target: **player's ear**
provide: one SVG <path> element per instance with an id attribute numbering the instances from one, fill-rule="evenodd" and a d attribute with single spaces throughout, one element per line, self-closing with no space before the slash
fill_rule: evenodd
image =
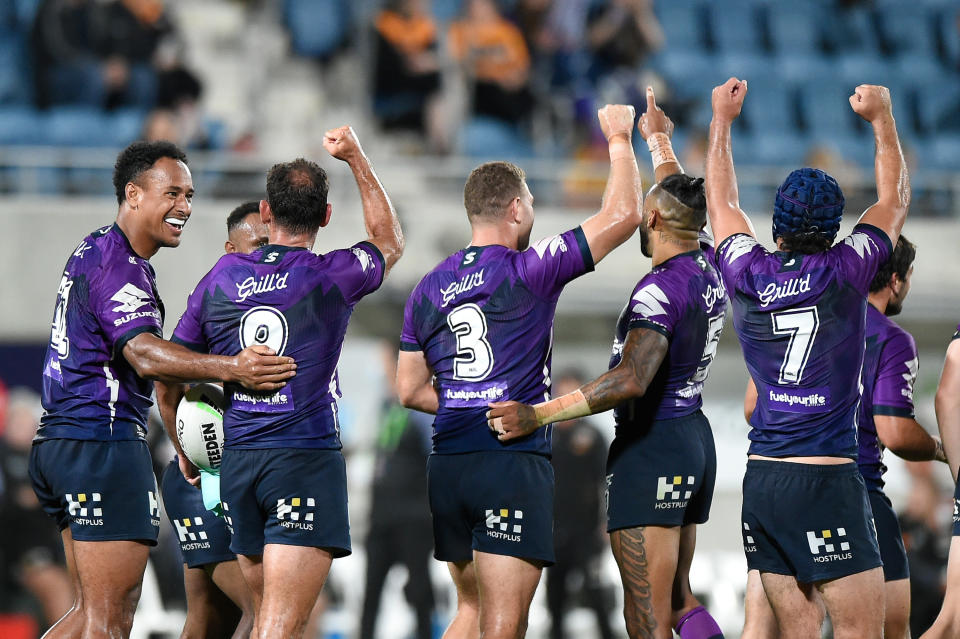
<path id="1" fill-rule="evenodd" d="M 231 241 L 227 240 L 224 245 L 224 252 L 228 254 L 233 253 L 237 250 L 235 246 Z"/>
<path id="2" fill-rule="evenodd" d="M 510 221 L 516 223 L 520 223 L 521 219 L 521 203 L 519 197 L 515 197 L 511 202 L 508 208 Z"/>
<path id="3" fill-rule="evenodd" d="M 273 214 L 269 204 L 264 198 L 263 200 L 260 200 L 259 206 L 260 218 L 262 223 L 268 225 L 272 223 Z"/>
<path id="4" fill-rule="evenodd" d="M 659 210 L 655 208 L 648 209 L 647 218 L 647 228 L 650 230 L 655 230 L 661 225 L 661 221 L 660 214 Z"/>
<path id="5" fill-rule="evenodd" d="M 320 227 L 325 227 L 329 222 L 331 218 L 332 212 L 332 205 L 329 203 L 327 203 L 325 213 L 322 221 L 321 222 Z"/>
<path id="6" fill-rule="evenodd" d="M 126 201 L 131 208 L 135 210 L 138 208 L 142 198 L 142 189 L 132 181 L 125 184 L 124 195 Z"/>

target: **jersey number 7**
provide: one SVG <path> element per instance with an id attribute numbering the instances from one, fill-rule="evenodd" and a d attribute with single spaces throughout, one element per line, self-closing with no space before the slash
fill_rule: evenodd
<path id="1" fill-rule="evenodd" d="M 779 383 L 784 384 L 799 384 L 819 328 L 819 319 L 817 308 L 813 306 L 782 311 L 772 314 L 773 331 L 776 335 L 790 335 L 786 351 L 780 370 Z"/>

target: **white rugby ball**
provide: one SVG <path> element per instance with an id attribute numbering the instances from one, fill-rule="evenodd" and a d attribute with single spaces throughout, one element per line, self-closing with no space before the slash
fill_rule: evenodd
<path id="1" fill-rule="evenodd" d="M 220 386 L 208 383 L 196 384 L 188 389 L 179 404 L 176 418 L 177 422 L 176 433 L 181 447 L 189 460 L 198 467 L 207 470 L 218 470 L 221 463 L 224 439 L 223 428 L 223 414 L 225 406 L 223 390 Z"/>

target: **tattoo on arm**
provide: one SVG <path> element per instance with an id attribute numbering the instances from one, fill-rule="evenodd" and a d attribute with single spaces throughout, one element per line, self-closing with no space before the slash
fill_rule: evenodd
<path id="1" fill-rule="evenodd" d="M 611 536 L 613 550 L 619 566 L 626 597 L 624 611 L 626 624 L 630 637 L 645 638 L 654 638 L 657 624 L 653 609 L 651 580 L 646 553 L 643 527 L 617 530 Z"/>
<path id="2" fill-rule="evenodd" d="M 650 329 L 636 328 L 629 331 L 624 345 L 621 362 L 602 376 L 582 387 L 582 392 L 593 414 L 613 408 L 626 400 L 642 396 L 658 370 L 669 348 L 669 343 L 665 335 Z"/>

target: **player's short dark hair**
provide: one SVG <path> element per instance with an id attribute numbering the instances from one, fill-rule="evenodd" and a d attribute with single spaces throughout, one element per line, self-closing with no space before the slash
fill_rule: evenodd
<path id="1" fill-rule="evenodd" d="M 249 214 L 259 213 L 259 201 L 250 201 L 242 204 L 235 208 L 228 216 L 226 222 L 227 230 L 228 234 L 240 226 Z"/>
<path id="2" fill-rule="evenodd" d="M 670 220 L 671 224 L 681 228 L 693 230 L 698 232 L 706 222 L 706 203 L 703 178 L 697 178 L 684 174 L 679 173 L 668 176 L 659 182 L 659 187 L 671 195 L 687 208 L 689 212 L 683 211 L 685 219 Z"/>
<path id="3" fill-rule="evenodd" d="M 188 164 L 186 154 L 174 143 L 167 141 L 137 141 L 129 145 L 118 155 L 113 172 L 113 182 L 118 204 L 122 204 L 125 199 L 125 188 L 127 183 L 136 181 L 143 173 L 151 168 L 160 159 L 166 157 Z"/>
<path id="4" fill-rule="evenodd" d="M 888 285 L 893 274 L 896 273 L 903 282 L 916 256 L 916 246 L 901 234 L 891 255 L 887 261 L 881 265 L 870 285 L 869 292 L 874 293 L 880 291 Z"/>
<path id="5" fill-rule="evenodd" d="M 784 234 L 780 236 L 779 235 L 781 250 L 788 252 L 792 252 L 810 255 L 826 251 L 833 245 L 833 238 L 818 233 L 804 232 L 806 233 Z"/>
<path id="6" fill-rule="evenodd" d="M 522 194 L 525 181 L 525 173 L 521 168 L 509 162 L 498 161 L 483 164 L 477 167 L 470 173 L 464 188 L 464 206 L 471 221 L 477 218 L 498 218 L 512 200 Z"/>
<path id="7" fill-rule="evenodd" d="M 317 163 L 301 158 L 292 161 L 274 165 L 268 172 L 266 189 L 268 202 L 272 211 L 275 223 L 291 233 L 312 233 L 318 229 L 326 213 L 329 182 L 326 173 Z"/>

